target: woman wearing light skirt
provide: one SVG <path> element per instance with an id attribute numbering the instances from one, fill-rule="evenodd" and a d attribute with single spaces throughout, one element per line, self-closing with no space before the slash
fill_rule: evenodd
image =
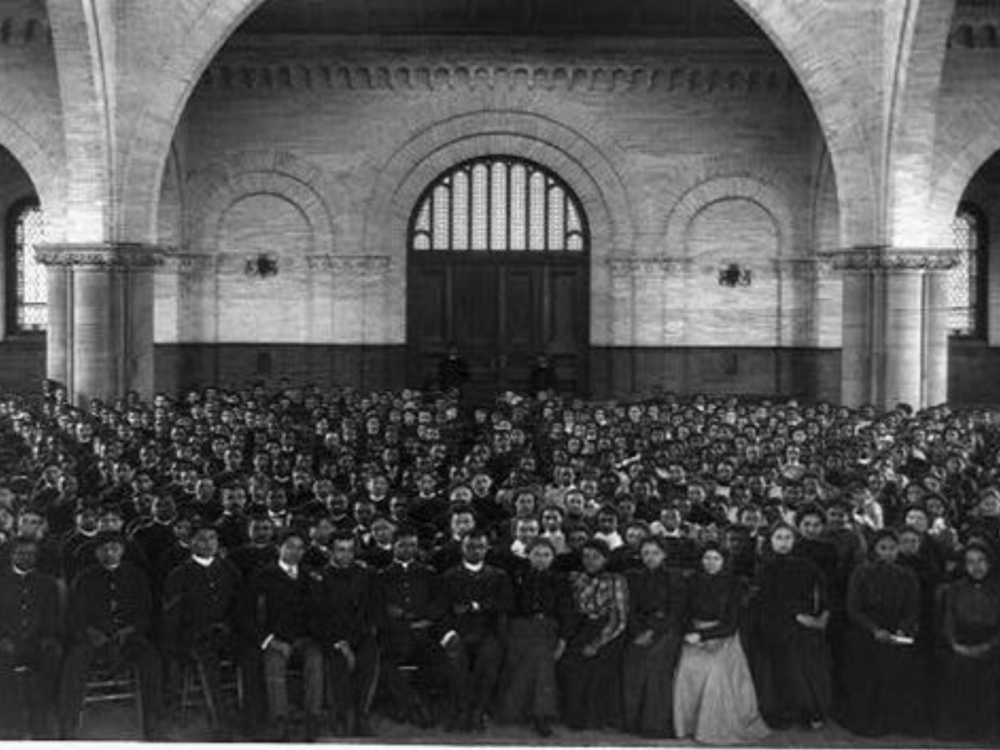
<path id="1" fill-rule="evenodd" d="M 691 738 L 706 744 L 726 745 L 757 741 L 767 736 L 769 732 L 759 713 L 755 689 L 737 631 L 738 617 L 743 595 L 741 582 L 725 571 L 725 556 L 717 545 L 708 545 L 702 553 L 701 571 L 692 578 L 688 591 L 688 620 L 675 682 L 674 701 L 675 732 L 678 738 Z"/>

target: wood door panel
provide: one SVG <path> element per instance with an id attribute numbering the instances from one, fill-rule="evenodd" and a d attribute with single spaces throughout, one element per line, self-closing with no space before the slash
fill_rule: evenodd
<path id="1" fill-rule="evenodd" d="M 478 265 L 456 266 L 452 268 L 451 289 L 453 302 L 451 311 L 453 339 L 461 344 L 478 349 L 482 348 L 493 349 L 497 342 L 499 317 L 498 304 L 499 293 L 497 269 L 492 266 Z"/>
<path id="2" fill-rule="evenodd" d="M 454 342 L 469 365 L 470 379 L 466 393 L 474 401 L 491 400 L 497 390 L 527 388 L 536 355 L 545 352 L 552 358 L 561 387 L 578 390 L 585 385 L 587 334 L 587 273 L 584 265 L 541 261 L 538 257 L 511 255 L 504 257 L 436 257 L 411 264 L 408 336 L 411 375 L 421 387 L 436 382 L 438 365 L 450 342 Z"/>
<path id="3" fill-rule="evenodd" d="M 584 308 L 580 285 L 582 275 L 579 269 L 571 268 L 551 268 L 549 272 L 547 315 L 547 347 L 552 354 L 569 354 L 581 351 L 581 344 L 586 342 L 585 329 Z"/>

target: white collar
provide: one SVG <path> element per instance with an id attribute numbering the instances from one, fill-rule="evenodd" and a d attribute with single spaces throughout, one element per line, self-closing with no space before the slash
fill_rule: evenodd
<path id="1" fill-rule="evenodd" d="M 468 562 L 463 560 L 463 566 L 468 572 L 478 573 L 482 571 L 485 565 L 485 561 L 477 564 L 472 564 Z"/>
<path id="2" fill-rule="evenodd" d="M 20 570 L 16 565 L 12 564 L 12 569 L 16 576 L 23 578 L 28 576 L 31 571 Z"/>
<path id="3" fill-rule="evenodd" d="M 279 560 L 278 563 L 279 566 L 285 573 L 287 575 L 294 580 L 298 579 L 298 573 L 299 571 L 298 566 L 294 566 L 286 563 L 283 561 Z"/>
<path id="4" fill-rule="evenodd" d="M 192 560 L 204 568 L 211 566 L 215 559 L 214 557 L 208 558 L 201 557 L 195 554 L 192 554 Z"/>
<path id="5" fill-rule="evenodd" d="M 397 559 L 393 561 L 400 566 L 404 571 L 408 571 L 409 567 L 413 565 L 413 561 L 404 562 Z"/>

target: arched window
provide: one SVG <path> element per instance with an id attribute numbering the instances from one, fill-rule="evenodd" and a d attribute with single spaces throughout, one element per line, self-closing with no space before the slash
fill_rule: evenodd
<path id="1" fill-rule="evenodd" d="M 437 179 L 423 194 L 412 217 L 409 236 L 409 248 L 414 251 L 454 251 L 568 253 L 588 251 L 588 235 L 583 212 L 576 197 L 559 177 L 536 163 L 514 157 L 492 156 L 463 162 Z"/>
<path id="2" fill-rule="evenodd" d="M 959 264 L 948 273 L 947 298 L 949 313 L 948 329 L 955 335 L 974 337 L 982 337 L 985 333 L 985 301 L 986 263 L 988 239 L 985 215 L 975 206 L 962 204 L 953 222 L 954 247 L 961 252 Z"/>
<path id="3" fill-rule="evenodd" d="M 45 268 L 35 261 L 35 246 L 43 241 L 44 231 L 43 214 L 38 201 L 32 198 L 17 202 L 8 213 L 6 222 L 7 274 L 6 292 L 8 331 L 16 333 L 24 333 L 44 331 L 47 323 L 47 288 Z"/>

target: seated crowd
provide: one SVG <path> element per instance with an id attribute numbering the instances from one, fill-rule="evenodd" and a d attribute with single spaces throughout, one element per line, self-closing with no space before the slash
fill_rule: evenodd
<path id="1" fill-rule="evenodd" d="M 920 412 L 700 397 L 684 400 L 663 394 L 635 403 L 595 403 L 543 393 L 528 399 L 507 392 L 485 407 L 464 404 L 457 393 L 322 391 L 315 387 L 207 389 L 145 403 L 134 397 L 75 409 L 55 383 L 36 399 L 0 394 L 0 693 L 0 722 L 6 735 L 75 736 L 89 679 L 96 669 L 138 674 L 145 737 L 162 738 L 189 674 L 199 685 L 213 731 L 271 738 L 370 735 L 373 710 L 422 727 L 476 733 L 489 723 L 529 725 L 544 738 L 555 724 L 725 744 L 760 739 L 773 729 L 823 726 L 830 718 L 863 737 L 894 733 L 987 741 L 1000 739 L 1000 474 L 1000 412 L 937 407 Z M 238 708 L 229 709 L 223 683 L 234 669 L 242 687 Z"/>

